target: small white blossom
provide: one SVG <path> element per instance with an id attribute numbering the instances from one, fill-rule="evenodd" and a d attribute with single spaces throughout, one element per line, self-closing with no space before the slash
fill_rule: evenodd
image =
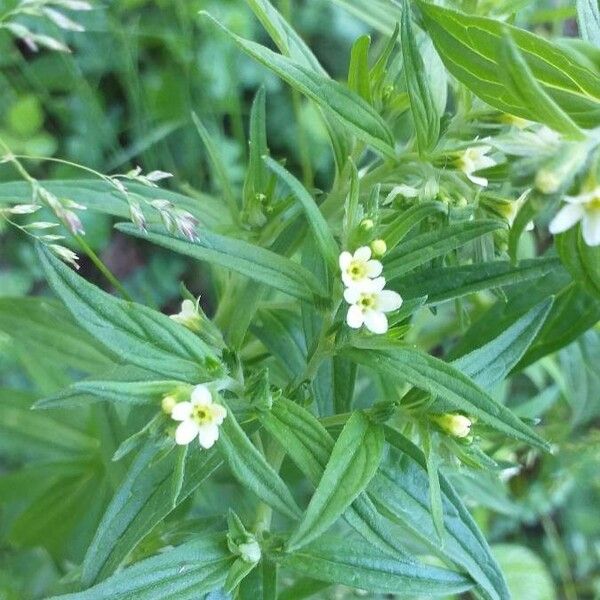
<path id="1" fill-rule="evenodd" d="M 561 233 L 569 229 L 581 221 L 582 236 L 586 244 L 590 246 L 596 246 L 600 245 L 600 185 L 590 191 L 581 193 L 576 196 L 566 196 L 564 199 L 567 204 L 563 206 L 551 222 L 549 226 L 549 231 L 553 234 Z"/>
<path id="2" fill-rule="evenodd" d="M 419 194 L 419 190 L 412 186 L 404 184 L 400 184 L 393 187 L 392 189 L 387 195 L 383 202 L 384 206 L 390 203 L 398 196 L 401 196 L 405 198 L 416 198 Z"/>
<path id="3" fill-rule="evenodd" d="M 365 285 L 369 285 L 370 280 L 380 275 L 383 267 L 380 261 L 371 258 L 372 252 L 368 246 L 359 247 L 353 254 L 347 251 L 342 252 L 339 257 L 339 264 L 342 274 L 343 283 L 348 287 L 360 287 Z"/>
<path id="4" fill-rule="evenodd" d="M 483 187 L 488 186 L 488 181 L 485 177 L 475 176 L 474 173 L 480 170 L 489 168 L 497 164 L 495 160 L 486 154 L 493 148 L 488 145 L 481 145 L 468 148 L 462 153 L 457 162 L 458 168 L 474 183 Z"/>
<path id="5" fill-rule="evenodd" d="M 348 287 L 344 292 L 344 298 L 350 306 L 347 313 L 346 322 L 352 328 L 357 329 L 364 325 L 373 333 L 380 334 L 386 333 L 388 329 L 388 322 L 386 313 L 396 310 L 402 305 L 402 298 L 397 292 L 385 289 L 385 280 L 382 276 L 365 283 L 362 287 Z"/>
<path id="6" fill-rule="evenodd" d="M 197 437 L 201 446 L 206 449 L 211 448 L 219 437 L 219 428 L 227 414 L 225 407 L 214 402 L 210 389 L 204 383 L 194 387 L 189 401 L 179 402 L 172 408 L 171 417 L 176 421 L 180 421 L 175 434 L 175 440 L 178 445 L 187 445 Z"/>
<path id="7" fill-rule="evenodd" d="M 201 328 L 201 317 L 198 308 L 199 298 L 196 303 L 188 299 L 182 301 L 180 313 L 170 315 L 170 318 L 179 323 L 192 330 L 197 331 Z"/>

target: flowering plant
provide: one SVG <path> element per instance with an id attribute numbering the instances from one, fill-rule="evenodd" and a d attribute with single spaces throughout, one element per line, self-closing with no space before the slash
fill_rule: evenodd
<path id="1" fill-rule="evenodd" d="M 284 166 L 284 156 L 269 149 L 267 91 L 258 89 L 249 115 L 247 161 L 243 181 L 232 179 L 207 126 L 195 114 L 190 118 L 207 150 L 218 193 L 193 196 L 162 189 L 170 173 L 136 168 L 123 175 L 94 174 L 97 179 L 39 182 L 27 173 L 27 157 L 6 152 L 4 158 L 23 177 L 0 195 L 2 219 L 34 241 L 40 268 L 57 302 L 41 296 L 28 299 L 0 304 L 0 326 L 25 358 L 31 345 L 61 357 L 63 370 L 37 396 L 14 392 L 11 421 L 50 447 L 13 476 L 17 486 L 36 480 L 24 509 L 17 501 L 9 528 L 15 544 L 39 539 L 22 523 L 49 524 L 57 538 L 48 545 L 61 570 L 50 597 L 71 600 L 186 598 L 305 598 L 336 585 L 405 598 L 467 594 L 488 600 L 506 600 L 512 596 L 498 558 L 464 503 L 470 497 L 489 507 L 500 485 L 561 447 L 543 399 L 510 394 L 520 380 L 531 388 L 552 375 L 552 356 L 593 330 L 600 317 L 600 95 L 598 7 L 581 1 L 586 41 L 554 42 L 510 24 L 512 10 L 495 7 L 490 17 L 456 10 L 466 3 L 378 0 L 388 19 L 370 15 L 370 2 L 343 2 L 376 29 L 377 44 L 364 34 L 352 46 L 346 83 L 334 80 L 294 29 L 269 0 L 247 0 L 278 51 L 242 37 L 205 13 L 198 18 L 288 84 L 328 135 L 332 160 L 316 186 L 313 169 Z M 135 301 L 87 243 L 78 210 L 110 213 L 120 234 L 206 265 L 216 309 L 181 286 L 181 310 L 160 311 Z M 92 262 L 112 286 L 112 294 L 75 272 L 80 257 Z M 87 2 L 25 2 L 56 21 L 56 7 L 88 9 Z M 45 364 L 30 366 L 32 380 Z"/>

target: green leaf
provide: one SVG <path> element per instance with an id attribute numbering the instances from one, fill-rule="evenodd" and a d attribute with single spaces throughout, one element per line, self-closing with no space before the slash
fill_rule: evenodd
<path id="1" fill-rule="evenodd" d="M 171 250 L 190 257 L 232 270 L 283 292 L 304 300 L 313 301 L 315 294 L 323 296 L 324 292 L 314 276 L 296 263 L 273 252 L 243 241 L 206 231 L 202 232 L 200 238 L 196 242 L 175 238 L 157 229 L 150 229 L 146 234 L 130 223 L 122 223 L 116 225 L 117 229 L 135 237 L 145 239 Z"/>
<path id="2" fill-rule="evenodd" d="M 420 542 L 428 552 L 453 565 L 457 565 L 466 571 L 478 584 L 477 592 L 488 600 L 509 600 L 510 596 L 502 572 L 495 560 L 485 539 L 460 499 L 443 474 L 439 473 L 439 481 L 442 498 L 445 536 L 443 545 L 439 543 L 429 502 L 429 484 L 425 457 L 419 448 L 393 428 L 385 426 L 386 440 L 390 445 L 378 473 L 369 486 L 368 493 L 376 506 L 386 513 L 390 520 L 405 529 L 405 543 L 411 544 L 411 537 Z"/>
<path id="3" fill-rule="evenodd" d="M 200 137 L 207 151 L 211 163 L 214 168 L 211 172 L 215 172 L 218 183 L 226 203 L 234 220 L 239 214 L 239 206 L 233 191 L 225 165 L 222 159 L 218 148 L 208 130 L 195 113 L 192 113 L 192 119 Z"/>
<path id="4" fill-rule="evenodd" d="M 328 529 L 343 513 L 366 487 L 377 470 L 383 449 L 384 437 L 381 427 L 372 423 L 363 413 L 355 412 L 347 422 L 335 444 L 322 477 L 304 515 L 303 519 L 289 538 L 287 546 L 290 551 L 297 549 L 315 539 Z"/>
<path id="5" fill-rule="evenodd" d="M 220 428 L 220 438 L 217 446 L 223 454 L 233 474 L 242 486 L 251 491 L 268 505 L 292 519 L 297 520 L 302 514 L 287 486 L 261 453 L 252 443 L 235 419 L 230 409 L 227 416 Z"/>
<path id="6" fill-rule="evenodd" d="M 386 255 L 385 262 L 386 280 L 391 281 L 439 256 L 443 256 L 452 250 L 495 230 L 505 227 L 499 220 L 479 220 L 452 224 L 445 228 L 420 234 L 413 237 L 397 246 L 394 251 Z"/>
<path id="7" fill-rule="evenodd" d="M 326 261 L 332 269 L 336 269 L 339 252 L 339 249 L 328 224 L 320 211 L 318 206 L 313 198 L 304 187 L 301 182 L 278 163 L 269 157 L 264 157 L 265 162 L 270 169 L 282 179 L 302 205 L 304 211 L 316 242 Z"/>
<path id="8" fill-rule="evenodd" d="M 104 292 L 77 275 L 44 247 L 39 245 L 38 255 L 48 282 L 53 290 L 80 325 L 99 341 L 126 362 L 163 375 L 194 383 L 199 380 L 206 380 L 216 375 L 208 368 L 207 361 L 218 364 L 216 357 L 197 336 L 168 317 L 145 306 L 120 300 Z"/>
<path id="9" fill-rule="evenodd" d="M 585 134 L 563 110 L 556 103 L 546 92 L 542 86 L 535 78 L 524 57 L 507 30 L 503 38 L 500 56 L 500 75 L 510 92 L 530 111 L 535 113 L 537 121 L 546 125 L 572 139 L 579 140 L 585 138 Z"/>
<path id="10" fill-rule="evenodd" d="M 476 292 L 492 288 L 511 285 L 532 279 L 538 279 L 560 266 L 560 261 L 554 257 L 525 260 L 521 261 L 517 267 L 512 267 L 509 261 L 495 261 L 468 265 L 428 269 L 394 281 L 390 288 L 400 292 L 404 299 L 419 298 L 427 295 L 427 304 L 435 304 Z"/>
<path id="11" fill-rule="evenodd" d="M 250 115 L 249 136 L 249 154 L 248 167 L 244 184 L 243 194 L 246 203 L 254 201 L 255 195 L 260 193 L 265 194 L 267 191 L 269 180 L 269 174 L 263 159 L 269 152 L 267 143 L 266 120 L 266 96 L 264 87 L 260 87 L 255 96 L 252 106 Z"/>
<path id="12" fill-rule="evenodd" d="M 592 247 L 586 244 L 581 233 L 580 227 L 575 227 L 555 237 L 555 244 L 559 255 L 563 263 L 575 280 L 581 284 L 592 294 L 600 300 L 600 246 Z"/>
<path id="13" fill-rule="evenodd" d="M 598 0 L 576 0 L 577 18 L 580 33 L 583 39 L 592 44 L 600 48 L 600 10 Z"/>
<path id="14" fill-rule="evenodd" d="M 448 70 L 479 97 L 492 106 L 504 112 L 535 121 L 538 117 L 535 107 L 524 105 L 522 99 L 506 88 L 502 79 L 502 40 L 505 30 L 509 32 L 535 79 L 545 92 L 578 126 L 592 128 L 600 124 L 600 78 L 572 54 L 566 54 L 559 45 L 524 30 L 506 24 L 496 19 L 468 15 L 422 1 L 418 1 L 426 28 Z"/>
<path id="15" fill-rule="evenodd" d="M 52 396 L 41 399 L 35 404 L 35 408 L 43 409 L 85 406 L 98 401 L 106 401 L 124 405 L 154 405 L 158 408 L 163 396 L 181 386 L 181 382 L 176 380 L 157 380 L 154 373 L 135 367 L 123 366 L 112 369 L 101 377 L 85 379 L 74 383 Z"/>
<path id="16" fill-rule="evenodd" d="M 391 250 L 398 245 L 407 234 L 417 225 L 427 217 L 436 213 L 447 213 L 447 208 L 442 202 L 422 202 L 414 205 L 402 212 L 391 222 L 385 226 L 382 232 L 381 237 L 386 243 L 389 250 Z"/>
<path id="17" fill-rule="evenodd" d="M 108 506 L 97 529 L 95 536 L 87 551 L 82 567 L 81 579 L 85 586 L 105 578 L 116 570 L 140 541 L 178 505 L 182 503 L 219 465 L 220 461 L 214 450 L 207 451 L 196 448 L 186 456 L 185 475 L 175 502 L 173 500 L 173 473 L 176 463 L 176 452 L 171 452 L 165 456 L 161 455 L 161 447 L 157 446 L 153 441 L 149 441 L 139 452 Z"/>
<path id="18" fill-rule="evenodd" d="M 465 591 L 471 587 L 471 581 L 458 573 L 410 561 L 390 557 L 377 551 L 370 545 L 358 539 L 338 536 L 323 535 L 320 540 L 292 553 L 277 555 L 277 559 L 281 566 L 292 570 L 300 575 L 324 581 L 366 589 L 373 592 L 396 593 L 408 596 L 423 594 L 429 596 L 446 595 Z"/>
<path id="19" fill-rule="evenodd" d="M 123 600 L 127 599 L 144 600 L 157 600 L 163 598 L 177 598 L 177 600 L 195 600 L 214 589 L 223 586 L 228 570 L 234 559 L 227 549 L 224 533 L 218 534 L 203 534 L 196 540 L 150 558 L 141 561 L 132 566 L 121 571 L 99 584 L 83 592 L 55 596 L 48 600 Z"/>
<path id="20" fill-rule="evenodd" d="M 424 64 L 418 49 L 417 42 L 412 27 L 412 20 L 409 0 L 404 0 L 402 13 L 401 28 L 401 44 L 404 63 L 403 63 L 405 79 L 415 128 L 419 153 L 423 154 L 435 147 L 439 138 L 440 128 L 440 116 L 437 112 L 435 104 L 429 84 Z"/>
<path id="21" fill-rule="evenodd" d="M 371 40 L 370 35 L 361 35 L 353 44 L 351 51 L 348 79 L 348 85 L 349 89 L 361 96 L 367 103 L 372 104 L 371 96 L 370 77 L 368 57 Z"/>
<path id="22" fill-rule="evenodd" d="M 497 337 L 485 344 L 453 361 L 453 366 L 457 368 L 483 388 L 490 389 L 507 376 L 523 356 L 537 336 L 545 322 L 553 306 L 554 298 L 549 298 L 540 303 L 518 318 L 509 327 L 505 323 L 505 327 Z"/>
<path id="23" fill-rule="evenodd" d="M 305 409 L 282 397 L 273 406 L 270 412 L 261 414 L 261 421 L 266 430 L 277 440 L 297 466 L 316 488 L 322 477 L 334 446 L 334 440 L 319 421 Z M 387 520 L 382 517 L 365 494 L 361 494 L 345 512 L 344 517 L 359 534 L 376 547 L 390 556 L 399 557 L 405 556 L 401 538 Z"/>
<path id="24" fill-rule="evenodd" d="M 320 106 L 333 113 L 348 130 L 386 156 L 391 158 L 395 157 L 393 137 L 387 125 L 380 115 L 361 98 L 339 83 L 285 56 L 276 53 L 261 45 L 245 39 L 233 33 L 207 14 L 215 23 L 228 34 L 243 51 L 274 72 L 295 89 L 314 101 Z"/>
<path id="25" fill-rule="evenodd" d="M 83 329 L 73 324 L 70 314 L 58 303 L 48 298 L 33 297 L 23 298 L 0 298 L 0 330 L 25 347 L 33 350 L 43 348 L 44 357 L 56 367 L 74 369 L 89 373 L 100 371 L 112 365 L 112 353 L 98 343 Z M 60 336 L 55 335 L 60 330 Z"/>
<path id="26" fill-rule="evenodd" d="M 405 381 L 431 394 L 441 396 L 456 408 L 476 417 L 492 427 L 510 436 L 545 450 L 549 450 L 549 444 L 518 418 L 506 407 L 498 403 L 469 378 L 455 367 L 439 359 L 412 348 L 395 345 L 386 349 L 369 348 L 369 344 L 374 344 L 368 340 L 361 342 L 360 349 L 348 350 L 347 355 L 356 361 L 393 380 Z"/>

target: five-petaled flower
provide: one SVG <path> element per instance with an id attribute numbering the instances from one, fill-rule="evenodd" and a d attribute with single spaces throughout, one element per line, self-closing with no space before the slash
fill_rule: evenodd
<path id="1" fill-rule="evenodd" d="M 459 157 L 457 163 L 458 168 L 474 183 L 483 187 L 487 187 L 488 183 L 487 178 L 473 175 L 475 172 L 495 166 L 497 164 L 495 160 L 486 154 L 492 149 L 490 145 L 481 145 L 467 148 Z"/>
<path id="2" fill-rule="evenodd" d="M 176 430 L 175 437 L 176 443 L 180 445 L 187 445 L 197 437 L 201 446 L 206 449 L 211 448 L 219 437 L 219 427 L 227 415 L 227 411 L 224 406 L 214 402 L 212 393 L 207 385 L 201 384 L 194 387 L 191 393 L 190 401 L 179 402 L 172 408 L 171 417 L 176 421 L 180 422 Z"/>
<path id="3" fill-rule="evenodd" d="M 359 287 L 347 287 L 344 292 L 344 297 L 350 306 L 347 313 L 346 323 L 352 328 L 358 329 L 364 324 L 372 333 L 381 334 L 388 331 L 388 321 L 386 313 L 396 310 L 402 305 L 402 298 L 397 292 L 384 289 L 385 281 L 384 277 L 377 277 Z"/>
<path id="4" fill-rule="evenodd" d="M 339 257 L 339 264 L 342 274 L 343 283 L 348 287 L 355 287 L 359 288 L 368 284 L 371 279 L 379 276 L 382 271 L 382 265 L 380 261 L 371 258 L 372 250 L 367 246 L 362 246 L 356 250 L 353 255 L 347 251 L 342 252 Z"/>
<path id="5" fill-rule="evenodd" d="M 561 208 L 549 225 L 549 229 L 552 234 L 556 234 L 561 233 L 569 229 L 581 221 L 581 229 L 583 238 L 586 244 L 590 246 L 596 246 L 600 245 L 600 186 L 597 186 L 589 191 L 585 191 L 576 196 L 566 196 L 564 199 L 567 204 Z"/>

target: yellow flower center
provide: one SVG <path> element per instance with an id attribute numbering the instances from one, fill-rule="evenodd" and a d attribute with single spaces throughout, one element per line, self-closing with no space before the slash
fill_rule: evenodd
<path id="1" fill-rule="evenodd" d="M 358 304 L 363 312 L 364 312 L 370 309 L 373 309 L 376 303 L 376 299 L 374 294 L 366 294 L 362 293 L 360 297 Z"/>
<path id="2" fill-rule="evenodd" d="M 213 412 L 209 406 L 197 405 L 193 407 L 192 415 L 192 419 L 199 425 L 205 424 L 211 422 L 213 418 Z"/>
<path id="3" fill-rule="evenodd" d="M 365 263 L 358 261 L 352 261 L 348 267 L 347 272 L 350 277 L 354 280 L 359 280 L 363 279 L 366 275 L 366 267 Z"/>
<path id="4" fill-rule="evenodd" d="M 585 210 L 588 212 L 600 212 L 600 196 L 597 196 L 585 204 Z"/>

